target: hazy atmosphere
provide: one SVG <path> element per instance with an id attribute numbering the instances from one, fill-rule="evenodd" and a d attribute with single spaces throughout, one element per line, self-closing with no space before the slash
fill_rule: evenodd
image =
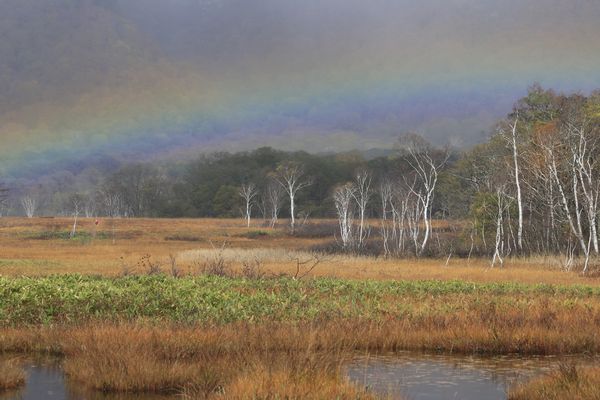
<path id="1" fill-rule="evenodd" d="M 402 132 L 416 131 L 435 143 L 465 147 L 488 139 L 493 123 L 510 111 L 513 104 L 535 81 L 559 91 L 588 93 L 600 83 L 600 3 L 592 0 L 510 0 L 506 1 L 478 0 L 303 0 L 3 0 L 0 4 L 0 169 L 6 179 L 35 178 L 58 166 L 79 169 L 88 164 L 105 164 L 117 160 L 182 159 L 213 150 L 237 151 L 261 146 L 318 152 L 391 148 Z"/>
<path id="2" fill-rule="evenodd" d="M 0 0 L 0 400 L 600 400 L 600 0 Z"/>

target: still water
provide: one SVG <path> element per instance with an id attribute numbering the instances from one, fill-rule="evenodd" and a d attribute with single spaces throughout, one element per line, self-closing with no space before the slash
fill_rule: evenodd
<path id="1" fill-rule="evenodd" d="M 430 355 L 419 353 L 403 353 L 385 356 L 357 358 L 346 370 L 351 381 L 376 393 L 388 396 L 394 399 L 421 400 L 473 400 L 471 399 L 500 400 L 507 399 L 507 393 L 511 385 L 519 383 L 557 368 L 559 362 L 574 362 L 578 365 L 586 365 L 598 362 L 598 359 L 581 357 L 558 358 L 554 357 L 533 357 L 501 356 L 489 357 Z"/>
<path id="2" fill-rule="evenodd" d="M 508 398 L 506 394 L 511 385 L 555 369 L 560 362 L 575 362 L 579 365 L 587 365 L 598 362 L 598 359 L 581 357 L 574 358 L 538 357 L 515 357 L 507 356 L 488 358 L 483 357 L 430 355 L 419 353 L 402 353 L 388 356 L 366 357 L 359 357 L 347 366 L 345 372 L 351 381 L 371 391 L 396 399 L 419 400 L 482 400 L 500 400 Z M 167 396 L 105 394 L 87 391 L 66 379 L 60 367 L 60 360 L 42 360 L 27 363 L 27 382 L 25 387 L 19 391 L 0 395 L 0 400 L 37 400 L 41 399 L 72 400 L 165 400 L 175 398 Z"/>
<path id="3" fill-rule="evenodd" d="M 86 390 L 80 386 L 68 381 L 62 371 L 60 364 L 60 360 L 52 359 L 45 359 L 32 362 L 27 362 L 26 367 L 27 377 L 26 382 L 26 386 L 21 390 L 3 394 L 0 394 L 0 400 L 41 400 L 45 399 L 52 400 L 156 400 L 173 400 L 174 396 L 161 396 L 144 394 L 142 395 L 120 394 L 106 394 L 99 392 Z"/>

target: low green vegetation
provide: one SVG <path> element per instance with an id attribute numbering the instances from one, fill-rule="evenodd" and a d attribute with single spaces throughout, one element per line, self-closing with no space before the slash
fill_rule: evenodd
<path id="1" fill-rule="evenodd" d="M 395 320 L 405 319 L 413 321 L 430 318 L 452 318 L 458 315 L 472 315 L 492 321 L 496 316 L 531 317 L 538 311 L 555 314 L 544 316 L 551 324 L 560 313 L 582 312 L 592 318 L 600 317 L 600 287 L 580 286 L 528 285 L 510 283 L 496 283 L 480 284 L 458 281 L 359 281 L 332 279 L 295 280 L 287 278 L 252 279 L 210 276 L 175 278 L 163 275 L 111 278 L 69 275 L 38 278 L 0 278 L 0 323 L 4 325 L 71 323 L 100 320 L 128 321 L 151 320 L 207 324 L 262 321 L 311 321 L 324 319 Z"/>
<path id="2" fill-rule="evenodd" d="M 107 239 L 112 237 L 110 233 L 102 231 L 95 234 L 85 231 L 77 231 L 72 237 L 71 231 L 65 230 L 48 230 L 50 231 L 30 232 L 26 232 L 22 234 L 23 238 L 34 240 L 68 240 L 84 242 L 90 241 L 94 239 Z"/>

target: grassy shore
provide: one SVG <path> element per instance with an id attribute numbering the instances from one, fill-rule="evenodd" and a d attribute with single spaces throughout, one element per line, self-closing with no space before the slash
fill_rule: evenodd
<path id="1" fill-rule="evenodd" d="M 9 359 L 6 360 L 0 359 L 0 392 L 10 390 L 16 389 L 24 385 L 25 381 L 25 373 L 23 369 L 15 360 Z"/>
<path id="2" fill-rule="evenodd" d="M 548 375 L 539 378 L 512 389 L 509 394 L 509 400 L 560 400 L 564 399 L 575 400 L 596 400 L 600 399 L 600 368 L 596 367 L 592 367 L 580 368 L 574 365 L 562 364 L 558 370 Z"/>

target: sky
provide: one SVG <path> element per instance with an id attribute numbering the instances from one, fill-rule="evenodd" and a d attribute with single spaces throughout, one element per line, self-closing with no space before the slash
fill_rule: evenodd
<path id="1" fill-rule="evenodd" d="M 592 0 L 367 0 L 27 0 L 4 0 L 0 7 L 0 175 L 35 174 L 104 157 L 132 160 L 182 159 L 213 150 L 235 151 L 265 146 L 319 152 L 392 147 L 398 135 L 409 131 L 419 133 L 435 143 L 467 147 L 489 137 L 494 122 L 503 117 L 534 82 L 559 91 L 586 93 L 600 86 L 600 1 Z"/>

